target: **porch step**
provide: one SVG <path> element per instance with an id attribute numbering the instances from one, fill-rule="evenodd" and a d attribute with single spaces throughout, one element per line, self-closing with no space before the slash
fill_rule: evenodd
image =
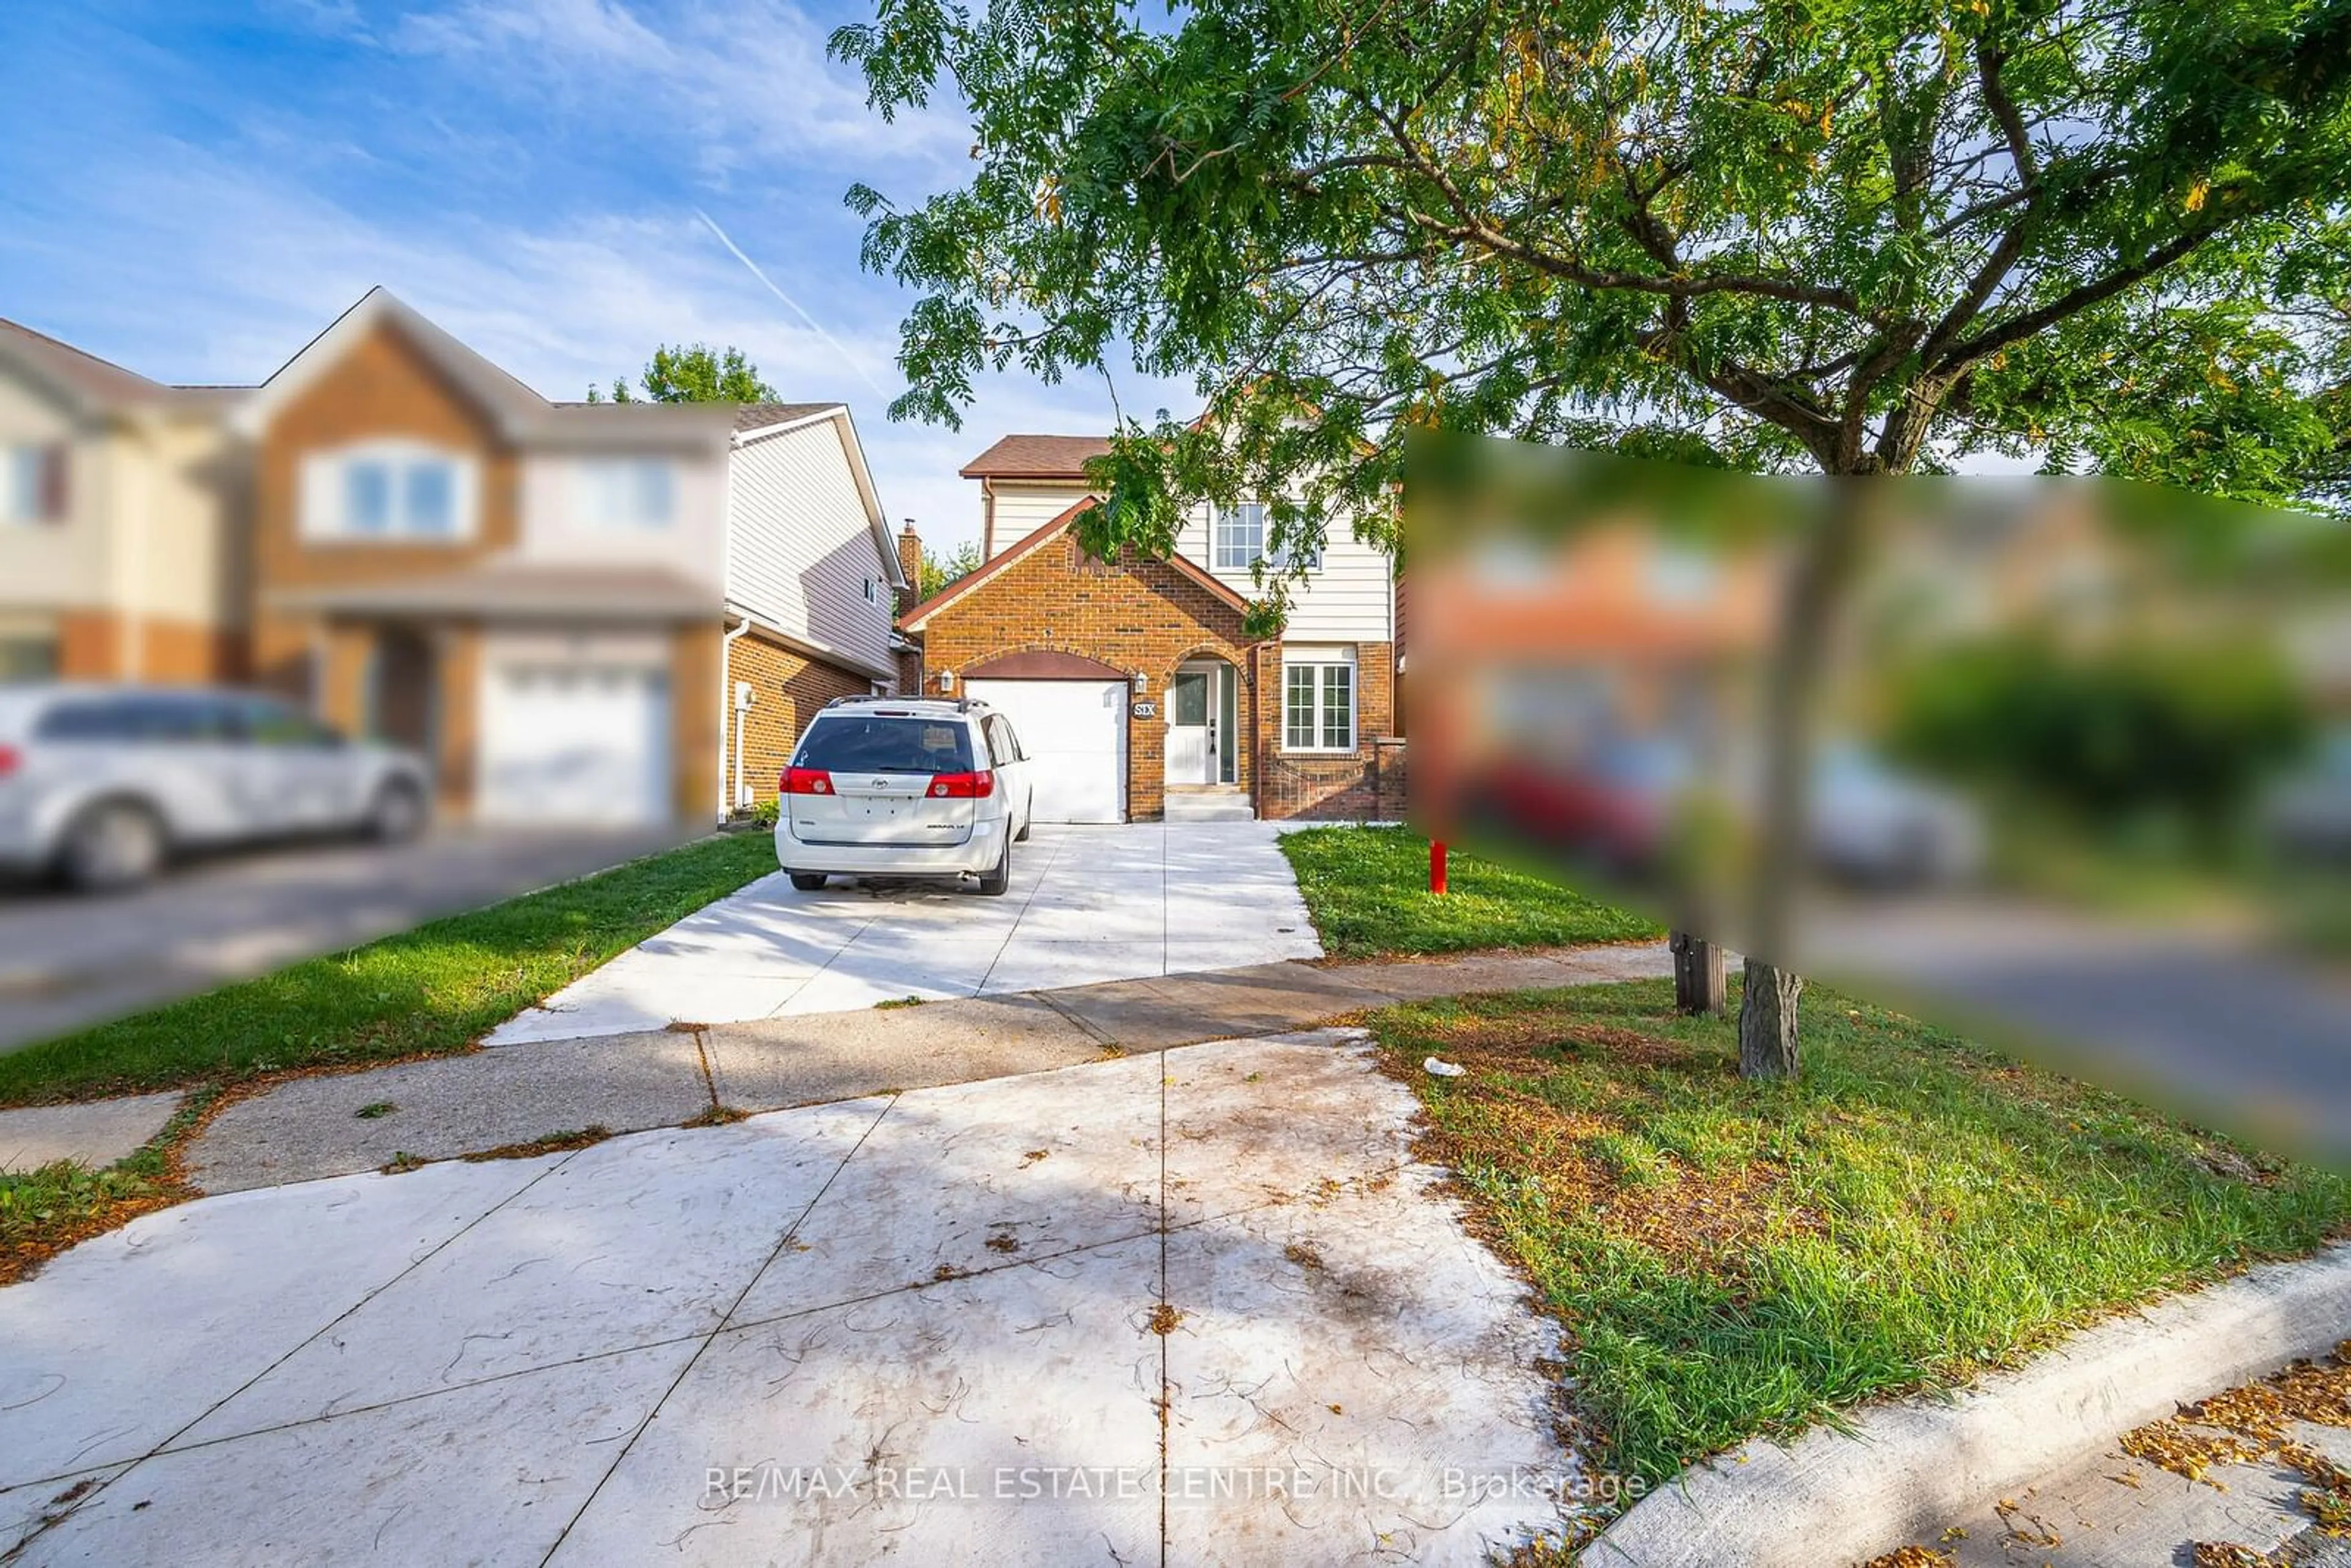
<path id="1" fill-rule="evenodd" d="M 1170 787 L 1165 794 L 1165 818 L 1168 822 L 1226 821 L 1254 821 L 1256 815 L 1247 792 L 1236 786 Z"/>

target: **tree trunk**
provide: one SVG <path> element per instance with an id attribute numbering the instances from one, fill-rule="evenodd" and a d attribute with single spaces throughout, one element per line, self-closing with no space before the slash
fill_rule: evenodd
<path id="1" fill-rule="evenodd" d="M 1802 978 L 1768 960 L 1792 956 L 1798 883 L 1807 866 L 1806 797 L 1815 706 L 1837 613 L 1855 570 L 1862 543 L 1865 495 L 1855 476 L 1831 477 L 1823 512 L 1799 549 L 1779 607 L 1780 624 L 1765 671 L 1760 843 L 1753 876 L 1740 1025 L 1742 1077 L 1792 1075 L 1798 1071 L 1798 1005 Z"/>
<path id="2" fill-rule="evenodd" d="M 1714 943 L 1680 930 L 1670 935 L 1669 946 L 1673 958 L 1677 1010 L 1682 1014 L 1722 1017 L 1727 1008 L 1726 964 L 1723 950 Z"/>
<path id="3" fill-rule="evenodd" d="M 1798 1015 L 1803 979 L 1795 974 L 1751 957 L 1744 961 L 1742 1005 L 1739 1019 L 1741 1077 L 1792 1077 L 1800 1071 Z"/>

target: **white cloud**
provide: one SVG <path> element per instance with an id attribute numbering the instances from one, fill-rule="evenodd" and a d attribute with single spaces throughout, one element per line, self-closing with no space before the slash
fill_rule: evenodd
<path id="1" fill-rule="evenodd" d="M 47 289 L 19 290 L 9 313 L 161 380 L 251 383 L 265 378 L 371 287 L 381 283 L 548 397 L 572 398 L 640 369 L 657 343 L 698 341 L 739 346 L 789 400 L 837 398 L 851 404 L 893 523 L 911 516 L 935 549 L 978 537 L 978 492 L 955 471 L 997 437 L 1011 432 L 1091 432 L 1108 428 L 1110 398 L 1098 379 L 1050 387 L 1021 375 L 986 379 L 961 431 L 893 423 L 856 366 L 893 393 L 904 384 L 895 366 L 897 296 L 868 279 L 831 277 L 827 301 L 812 304 L 833 340 L 809 329 L 769 296 L 687 211 L 524 223 L 449 213 L 423 226 L 375 222 L 303 186 L 177 142 L 153 141 L 87 174 L 55 226 L 70 231 L 71 243 L 0 240 L 0 259 L 25 257 L 6 272 L 47 277 Z M 1131 409 L 1185 401 L 1176 390 L 1120 382 Z"/>
<path id="2" fill-rule="evenodd" d="M 821 153 L 854 152 L 861 162 L 897 164 L 934 183 L 967 155 L 967 125 L 949 104 L 903 113 L 888 124 L 866 106 L 858 73 L 826 57 L 828 30 L 787 0 L 699 0 L 640 15 L 620 0 L 461 0 L 442 9 L 408 12 L 389 33 L 393 49 L 440 57 L 455 67 L 495 76 L 502 92 L 523 86 L 571 102 L 591 98 L 616 121 L 644 126 L 650 134 L 677 126 L 694 138 L 704 174 L 721 180 L 738 169 L 795 167 Z"/>
<path id="3" fill-rule="evenodd" d="M 836 199 L 857 178 L 908 196 L 966 170 L 967 131 L 950 105 L 885 126 L 864 105 L 856 74 L 823 57 L 825 25 L 784 0 L 272 0 L 279 23 L 331 39 L 338 74 L 313 94 L 256 94 L 236 76 L 103 28 L 57 56 L 54 100 L 31 106 L 0 158 L 14 205 L 0 231 L 0 310 L 162 380 L 252 382 L 266 375 L 379 282 L 549 396 L 569 399 L 639 369 L 658 343 L 698 340 L 740 346 L 789 399 L 840 398 L 852 405 L 893 518 L 913 516 L 937 547 L 977 536 L 979 498 L 955 470 L 1002 434 L 1102 431 L 1111 404 L 1098 376 L 1050 387 L 1021 374 L 984 378 L 961 431 L 892 424 L 867 378 L 894 393 L 901 290 L 858 270 L 856 225 Z M 692 215 L 701 206 L 823 327 L 813 332 L 766 290 Z M 1121 377 L 1130 411 L 1189 403 L 1187 390 Z M 167 105 L 172 126 L 208 125 L 196 141 L 159 130 Z"/>

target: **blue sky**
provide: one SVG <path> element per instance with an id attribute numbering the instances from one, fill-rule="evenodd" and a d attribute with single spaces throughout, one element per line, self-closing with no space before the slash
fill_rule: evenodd
<path id="1" fill-rule="evenodd" d="M 1110 416 L 1102 383 L 1046 387 L 1019 375 L 987 382 L 962 432 L 889 423 L 896 327 L 909 297 L 857 267 L 862 226 L 840 198 L 858 180 L 904 200 L 946 186 L 967 169 L 968 129 L 949 106 L 886 124 L 863 106 L 862 84 L 823 53 L 831 28 L 858 13 L 760 0 L 12 0 L 0 4 L 0 312 L 161 380 L 245 382 L 261 380 L 370 287 L 381 282 L 550 397 L 580 397 L 589 382 L 635 372 L 659 341 L 740 344 L 787 398 L 849 401 L 893 517 L 915 516 L 927 540 L 948 545 L 977 534 L 977 488 L 954 470 L 1000 433 L 1102 430 Z M 814 332 L 702 226 L 704 211 L 825 329 Z M 1130 408 L 1181 403 L 1184 392 L 1123 378 L 1117 391 Z"/>

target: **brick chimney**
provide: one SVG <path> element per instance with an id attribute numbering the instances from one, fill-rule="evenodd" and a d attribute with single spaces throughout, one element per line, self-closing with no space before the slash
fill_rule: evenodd
<path id="1" fill-rule="evenodd" d="M 909 585 L 901 601 L 901 612 L 922 599 L 921 585 L 922 548 L 914 519 L 906 518 L 896 541 L 897 554 L 903 575 Z"/>

